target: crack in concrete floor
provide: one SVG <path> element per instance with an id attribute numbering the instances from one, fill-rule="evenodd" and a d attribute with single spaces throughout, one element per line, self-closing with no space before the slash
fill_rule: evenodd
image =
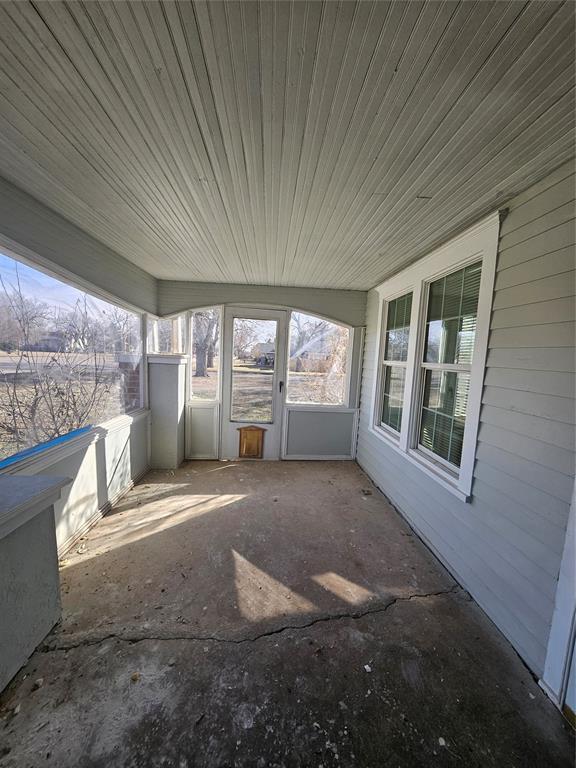
<path id="1" fill-rule="evenodd" d="M 66 652 L 77 648 L 98 645 L 110 640 L 116 640 L 130 644 L 134 644 L 148 641 L 182 641 L 211 642 L 236 645 L 256 642 L 262 639 L 280 634 L 286 631 L 306 629 L 318 624 L 334 621 L 339 621 L 347 619 L 356 620 L 372 615 L 383 614 L 399 603 L 404 603 L 458 593 L 468 594 L 457 584 L 447 589 L 425 593 L 416 593 L 406 596 L 397 597 L 380 606 L 352 613 L 343 613 L 318 616 L 305 623 L 297 624 L 291 624 L 268 630 L 249 637 L 237 638 L 229 638 L 210 635 L 156 635 L 132 636 L 121 633 L 110 633 L 100 637 L 86 637 L 79 641 L 73 643 L 60 645 L 53 645 L 46 643 L 38 649 L 41 653 Z"/>

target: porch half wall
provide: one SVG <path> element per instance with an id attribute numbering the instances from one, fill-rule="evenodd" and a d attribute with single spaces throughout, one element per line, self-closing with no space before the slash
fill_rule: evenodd
<path id="1" fill-rule="evenodd" d="M 574 162 L 562 167 L 508 203 L 510 212 L 502 226 L 471 503 L 463 503 L 369 431 L 370 399 L 377 370 L 378 294 L 369 291 L 357 461 L 499 627 L 533 671 L 541 677 L 545 659 L 574 480 L 575 377 L 574 372 L 574 301 L 576 281 L 574 266 L 575 220 L 574 210 Z"/>
<path id="2" fill-rule="evenodd" d="M 71 483 L 63 488 L 59 499 L 54 505 L 54 512 L 58 553 L 63 554 L 78 542 L 79 538 L 120 499 L 149 468 L 149 445 L 150 411 L 143 410 L 133 414 L 120 416 L 62 444 L 37 453 L 16 463 L 4 471 L 8 474 L 23 475 L 41 475 L 70 478 Z"/>

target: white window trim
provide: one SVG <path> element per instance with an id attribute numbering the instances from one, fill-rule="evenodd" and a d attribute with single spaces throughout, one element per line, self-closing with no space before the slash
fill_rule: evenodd
<path id="1" fill-rule="evenodd" d="M 371 422 L 376 430 L 381 431 L 394 445 L 405 445 L 406 441 L 402 439 L 404 430 L 401 428 L 400 432 L 381 422 L 381 415 L 383 403 L 383 367 L 388 364 L 384 357 L 386 342 L 388 304 L 396 299 L 400 298 L 407 294 L 412 293 L 412 304 L 410 320 L 410 330 L 414 320 L 414 290 L 411 286 L 393 294 L 387 294 L 385 299 L 380 298 L 380 304 L 378 358 L 376 397 L 374 404 L 374 416 Z M 412 372 L 409 368 L 410 352 L 410 346 L 412 339 L 412 334 L 410 331 L 408 351 L 406 361 L 399 361 L 399 364 L 406 370 L 405 383 L 405 392 L 402 417 L 402 426 L 404 426 L 406 415 L 404 409 L 407 388 L 412 385 Z"/>
<path id="2" fill-rule="evenodd" d="M 380 302 L 377 332 L 376 369 L 371 397 L 370 431 L 460 499 L 468 502 L 471 494 L 491 315 L 500 223 L 500 212 L 494 212 L 463 233 L 429 254 L 376 288 Z M 417 433 L 420 416 L 423 348 L 428 285 L 435 279 L 482 260 L 482 271 L 479 295 L 476 332 L 472 363 L 470 370 L 471 379 L 460 469 L 453 472 L 417 447 Z M 387 302 L 409 292 L 413 293 L 407 360 L 402 425 L 399 435 L 381 426 L 379 410 Z"/>

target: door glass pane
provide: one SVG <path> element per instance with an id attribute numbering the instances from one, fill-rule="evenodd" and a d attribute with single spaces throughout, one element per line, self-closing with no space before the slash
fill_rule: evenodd
<path id="1" fill-rule="evenodd" d="M 399 432 L 401 427 L 405 380 L 405 368 L 397 366 L 384 366 L 383 397 L 381 423 L 390 427 Z"/>
<path id="2" fill-rule="evenodd" d="M 277 321 L 240 318 L 234 318 L 233 329 L 233 355 L 232 378 L 231 421 L 258 423 L 271 423 L 273 418 L 274 373 L 275 369 L 277 326 Z"/>
<path id="3" fill-rule="evenodd" d="M 424 398 L 420 432 L 420 444 L 457 467 L 460 465 L 470 379 L 470 374 L 447 371 L 427 370 L 425 376 Z"/>

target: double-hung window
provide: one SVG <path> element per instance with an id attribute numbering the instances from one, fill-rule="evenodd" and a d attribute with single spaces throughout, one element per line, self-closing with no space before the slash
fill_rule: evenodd
<path id="1" fill-rule="evenodd" d="M 407 293 L 390 301 L 387 305 L 381 378 L 382 383 L 380 421 L 381 426 L 399 434 L 401 430 L 406 376 L 406 371 L 412 302 L 412 293 Z"/>
<path id="2" fill-rule="evenodd" d="M 423 389 L 419 430 L 418 446 L 436 459 L 440 459 L 452 471 L 460 467 L 470 384 L 470 377 L 476 330 L 478 300 L 482 268 L 482 262 L 476 262 L 431 283 L 428 288 L 428 305 L 424 336 L 424 349 L 421 374 Z"/>
<path id="3" fill-rule="evenodd" d="M 374 401 L 373 430 L 395 448 L 461 498 L 468 498 L 471 490 L 496 259 L 500 215 L 495 214 L 377 288 L 382 300 L 380 327 L 380 355 L 378 383 Z"/>

